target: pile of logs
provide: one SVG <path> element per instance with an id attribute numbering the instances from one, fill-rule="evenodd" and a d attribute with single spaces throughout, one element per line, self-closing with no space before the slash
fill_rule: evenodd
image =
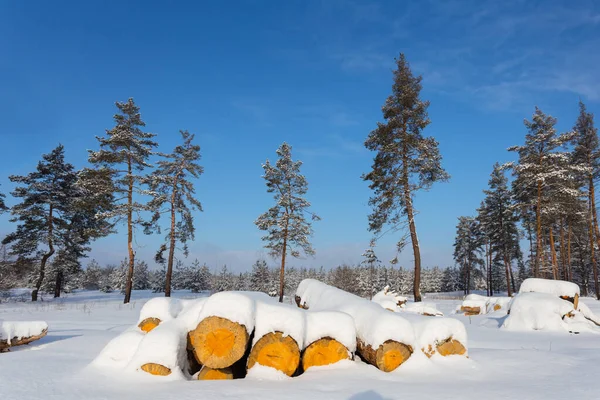
<path id="1" fill-rule="evenodd" d="M 312 368 L 334 364 L 344 360 L 353 360 L 355 356 L 385 372 L 392 371 L 412 357 L 430 357 L 436 353 L 443 355 L 466 355 L 466 334 L 460 333 L 455 337 L 450 333 L 420 345 L 412 323 L 370 301 L 313 280 L 307 280 L 300 285 L 298 292 L 298 308 L 278 303 L 266 295 L 250 292 L 222 292 L 203 299 L 183 301 L 165 298 L 152 299 L 142 309 L 138 325 L 125 333 L 127 344 L 119 344 L 118 337 L 106 347 L 98 364 L 109 364 L 154 375 L 203 380 L 225 380 L 243 378 L 256 366 L 270 367 L 289 377 L 297 376 Z M 319 305 L 315 292 L 321 292 L 324 298 L 333 296 L 338 300 Z M 445 318 L 413 316 L 432 320 Z M 137 350 L 130 350 L 133 344 Z"/>
<path id="2" fill-rule="evenodd" d="M 47 335 L 48 326 L 46 322 L 38 321 L 0 321 L 0 353 L 9 351 L 11 347 L 26 345 L 42 338 Z"/>

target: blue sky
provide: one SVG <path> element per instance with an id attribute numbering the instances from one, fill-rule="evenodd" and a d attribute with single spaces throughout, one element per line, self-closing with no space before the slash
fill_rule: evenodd
<path id="1" fill-rule="evenodd" d="M 416 196 L 418 230 L 425 266 L 450 265 L 457 216 L 475 214 L 494 162 L 512 160 L 506 147 L 524 142 L 523 118 L 530 118 L 536 105 L 559 119 L 559 130 L 570 130 L 576 117 L 578 99 L 584 100 L 592 112 L 600 113 L 600 3 L 592 1 L 387 1 L 284 1 L 159 2 L 147 1 L 46 1 L 0 2 L 0 190 L 6 193 L 12 189 L 7 175 L 31 172 L 40 156 L 63 142 L 68 160 L 78 167 L 86 166 L 87 149 L 97 149 L 96 137 L 113 125 L 114 101 L 135 97 L 149 131 L 157 133 L 161 151 L 168 151 L 178 142 L 180 128 L 196 133 L 202 151 L 205 173 L 196 184 L 205 212 L 196 216 L 198 234 L 190 255 L 213 266 L 225 263 L 235 271 L 245 270 L 262 254 L 260 234 L 252 221 L 272 204 L 261 177 L 261 161 L 274 157 L 277 146 L 285 140 L 293 146 L 293 157 L 303 160 L 313 209 L 324 219 L 315 225 L 316 258 L 296 261 L 296 265 L 331 267 L 343 262 L 358 262 L 370 239 L 367 223 L 369 189 L 359 176 L 370 169 L 372 155 L 361 146 L 365 138 L 381 119 L 381 106 L 390 92 L 394 56 L 404 51 L 416 74 L 423 74 L 423 98 L 431 101 L 430 114 L 432 123 L 424 132 L 437 138 L 451 180 Z M 92 256 L 102 262 L 115 262 L 126 256 L 125 236 L 121 234 L 95 242 Z M 137 235 L 138 255 L 150 261 L 161 239 Z M 384 261 L 391 259 L 396 236 L 387 236 L 376 249 Z M 0 217 L 0 236 L 12 230 L 6 215 Z M 400 258 L 403 265 L 411 265 L 411 251 L 407 248 Z"/>

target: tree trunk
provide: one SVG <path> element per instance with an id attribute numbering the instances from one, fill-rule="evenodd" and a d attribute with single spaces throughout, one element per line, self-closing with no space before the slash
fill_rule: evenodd
<path id="1" fill-rule="evenodd" d="M 284 231 L 283 246 L 281 263 L 280 272 L 280 279 L 279 298 L 279 302 L 282 303 L 284 295 L 284 286 L 285 278 L 284 280 L 285 269 L 285 265 L 287 249 L 288 229 L 288 221 L 286 221 L 286 226 Z"/>
<path id="2" fill-rule="evenodd" d="M 568 226 L 567 257 L 567 272 L 566 270 L 567 275 L 566 280 L 568 281 L 572 281 L 572 277 L 571 258 L 571 245 L 572 229 L 570 221 L 568 221 Z"/>
<path id="3" fill-rule="evenodd" d="M 54 298 L 59 298 L 60 296 L 62 285 L 63 275 L 62 271 L 58 271 L 56 275 L 56 278 L 54 292 Z"/>
<path id="4" fill-rule="evenodd" d="M 554 241 L 553 232 L 553 227 L 551 224 L 549 231 L 550 231 L 549 236 L 551 253 L 552 271 L 553 279 L 556 280 L 558 279 L 558 267 L 557 258 Z"/>
<path id="5" fill-rule="evenodd" d="M 593 177 L 590 176 L 590 185 L 589 183 L 591 205 L 593 222 L 597 242 L 600 249 L 600 230 L 598 224 L 597 213 L 595 203 L 595 190 L 593 181 Z M 597 264 L 593 261 L 593 270 L 595 287 L 595 291 L 597 299 L 600 300 L 600 289 L 598 272 L 598 268 Z"/>
<path id="6" fill-rule="evenodd" d="M 37 301 L 39 291 L 42 285 L 45 275 L 45 270 L 48 259 L 54 254 L 55 250 L 53 244 L 53 205 L 50 205 L 49 209 L 48 224 L 48 252 L 43 255 L 40 264 L 40 268 L 38 278 L 36 282 L 35 287 L 31 294 L 32 298 L 32 302 Z"/>
<path id="7" fill-rule="evenodd" d="M 561 215 L 560 222 L 560 257 L 561 255 L 560 259 L 559 278 L 564 279 L 566 265 L 565 262 L 566 257 L 565 252 L 565 247 L 564 226 L 564 221 L 562 216 Z"/>
<path id="8" fill-rule="evenodd" d="M 166 275 L 165 288 L 165 297 L 171 297 L 171 284 L 173 267 L 174 259 L 174 254 L 176 242 L 175 230 L 176 228 L 176 218 L 175 203 L 177 191 L 177 177 L 175 179 L 172 196 L 171 197 L 171 221 L 170 240 L 168 260 Z"/>
<path id="9" fill-rule="evenodd" d="M 515 293 L 517 292 L 515 282 L 513 271 L 509 262 L 509 271 L 512 288 L 513 293 Z"/>
<path id="10" fill-rule="evenodd" d="M 487 296 L 492 296 L 491 287 L 491 265 L 489 261 L 489 257 L 488 257 L 490 252 L 489 250 L 490 246 L 489 244 L 489 240 L 486 240 L 485 245 L 485 258 L 486 262 L 487 282 Z"/>
<path id="11" fill-rule="evenodd" d="M 542 186 L 541 181 L 537 181 L 537 193 L 536 216 L 536 226 L 537 242 L 536 261 L 534 265 L 534 277 L 538 278 L 540 274 L 540 261 L 544 262 L 543 261 L 543 254 L 542 243 L 541 230 L 542 232 L 541 223 L 541 190 Z"/>
<path id="12" fill-rule="evenodd" d="M 494 294 L 493 284 L 494 284 L 493 272 L 492 267 L 493 269 L 493 253 L 491 249 L 491 243 L 490 243 L 489 262 L 490 287 L 490 296 L 493 296 Z"/>
<path id="13" fill-rule="evenodd" d="M 126 281 L 124 304 L 126 304 L 130 302 L 134 269 L 135 253 L 133 249 L 133 222 L 132 217 L 133 209 L 133 187 L 132 164 L 131 158 L 128 161 L 128 172 L 129 176 L 128 195 L 127 229 L 128 231 L 128 246 L 129 266 Z"/>
<path id="14" fill-rule="evenodd" d="M 505 248 L 504 254 L 503 261 L 504 259 L 506 277 L 507 287 L 507 291 L 508 297 L 512 297 L 511 289 L 510 274 L 510 267 L 506 250 Z"/>

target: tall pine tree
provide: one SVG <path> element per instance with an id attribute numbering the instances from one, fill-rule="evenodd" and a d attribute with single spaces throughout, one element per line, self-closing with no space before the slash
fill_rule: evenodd
<path id="1" fill-rule="evenodd" d="M 457 219 L 459 219 L 454 246 L 454 260 L 461 268 L 465 294 L 469 294 L 473 284 L 476 267 L 483 265 L 483 261 L 481 257 L 483 242 L 484 237 L 479 223 L 476 218 L 470 217 L 462 216 Z"/>
<path id="2" fill-rule="evenodd" d="M 410 234 L 414 258 L 414 275 L 413 290 L 415 302 L 421 300 L 420 290 L 421 256 L 414 215 L 413 197 L 415 192 L 429 189 L 436 181 L 447 181 L 450 177 L 442 167 L 437 141 L 431 137 L 423 137 L 422 132 L 430 123 L 427 110 L 430 102 L 419 99 L 422 77 L 413 75 L 403 53 L 396 61 L 397 68 L 394 72 L 394 81 L 391 94 L 382 108 L 385 123 L 378 123 L 377 128 L 370 133 L 365 143 L 366 148 L 377 153 L 372 166 L 372 171 L 363 175 L 363 179 L 371 182 L 369 187 L 375 192 L 369 203 L 374 210 L 369 217 L 369 230 L 379 234 L 385 225 L 390 224 L 397 230 L 406 216 Z"/>
<path id="3" fill-rule="evenodd" d="M 16 262 L 25 262 L 32 259 L 39 259 L 39 265 L 32 293 L 32 301 L 37 301 L 39 291 L 44 281 L 47 263 L 60 246 L 64 245 L 65 234 L 69 223 L 65 218 L 69 211 L 71 200 L 75 195 L 75 184 L 77 177 L 73 165 L 64 161 L 64 147 L 60 145 L 50 153 L 43 155 L 34 172 L 24 176 L 10 176 L 10 180 L 18 185 L 11 194 L 22 201 L 11 208 L 12 217 L 11 222 L 18 222 L 16 231 L 6 236 L 2 244 L 12 244 L 11 253 L 19 258 Z"/>
<path id="4" fill-rule="evenodd" d="M 149 183 L 153 194 L 153 198 L 149 205 L 155 212 L 152 223 L 155 227 L 162 213 L 169 213 L 170 223 L 166 238 L 168 243 L 162 245 L 156 256 L 157 262 L 164 262 L 163 253 L 168 250 L 167 262 L 165 296 L 170 298 L 171 292 L 171 282 L 173 271 L 174 256 L 177 243 L 182 243 L 184 255 L 188 255 L 187 240 L 194 240 L 195 227 L 192 210 L 202 211 L 201 203 L 196 199 L 194 186 L 190 178 L 197 178 L 203 173 L 203 169 L 197 162 L 200 158 L 200 146 L 193 144 L 194 136 L 187 131 L 180 131 L 184 144 L 176 146 L 172 154 L 161 154 L 165 158 L 158 162 L 158 166 L 149 177 Z"/>
<path id="5" fill-rule="evenodd" d="M 511 287 L 511 269 L 512 261 L 518 259 L 520 254 L 519 241 L 519 234 L 517 226 L 518 217 L 512 203 L 511 193 L 508 187 L 508 181 L 500 165 L 496 162 L 488 184 L 490 189 L 484 190 L 486 196 L 483 203 L 482 207 L 479 211 L 479 220 L 481 221 L 482 229 L 489 240 L 491 252 L 497 255 L 504 266 L 508 297 L 512 296 Z"/>
<path id="6" fill-rule="evenodd" d="M 129 303 L 131 296 L 132 285 L 135 262 L 135 253 L 133 245 L 135 227 L 142 224 L 140 212 L 149 210 L 148 206 L 139 202 L 137 196 L 148 194 L 141 186 L 147 177 L 143 174 L 144 169 L 151 167 L 148 160 L 157 144 L 153 140 L 154 134 L 141 131 L 145 124 L 141 118 L 139 110 L 131 97 L 127 102 L 115 102 L 119 112 L 114 115 L 116 126 L 106 132 L 106 137 L 97 137 L 101 149 L 97 151 L 90 151 L 89 158 L 90 163 L 100 166 L 102 171 L 108 171 L 113 179 L 113 187 L 116 203 L 114 209 L 107 213 L 107 217 L 111 217 L 118 221 L 125 219 L 127 228 L 128 268 L 125 289 L 124 303 Z"/>
<path id="7" fill-rule="evenodd" d="M 279 302 L 283 301 L 285 282 L 285 270 L 286 258 L 288 251 L 292 257 L 300 257 L 301 251 L 308 255 L 314 255 L 315 252 L 309 240 L 312 233 L 312 221 L 319 220 L 317 215 L 308 211 L 310 204 L 304 197 L 307 193 L 308 185 L 305 177 L 300 173 L 301 161 L 292 161 L 291 146 L 284 142 L 277 150 L 278 158 L 274 166 L 267 160 L 263 166 L 265 179 L 268 193 L 273 193 L 276 204 L 258 218 L 255 223 L 259 229 L 268 233 L 262 239 L 266 242 L 265 246 L 274 257 L 281 257 L 281 263 L 279 275 Z M 310 221 L 305 217 L 310 215 Z"/>
<path id="8" fill-rule="evenodd" d="M 600 176 L 600 146 L 597 129 L 594 125 L 593 114 L 588 112 L 584 104 L 579 102 L 580 112 L 574 128 L 575 136 L 573 141 L 575 146 L 573 153 L 573 161 L 582 167 L 582 172 L 584 184 L 587 188 L 589 208 L 591 212 L 589 216 L 590 222 L 589 236 L 590 238 L 590 249 L 593 249 L 594 243 L 594 236 L 600 249 L 600 233 L 595 202 L 595 182 Z M 592 255 L 592 266 L 595 285 L 595 293 L 598 300 L 600 300 L 600 288 L 598 274 L 598 266 Z"/>

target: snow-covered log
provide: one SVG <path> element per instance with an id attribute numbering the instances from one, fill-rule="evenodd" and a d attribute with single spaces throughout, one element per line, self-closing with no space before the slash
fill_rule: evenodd
<path id="1" fill-rule="evenodd" d="M 122 369 L 126 367 L 133 357 L 141 341 L 144 337 L 144 333 L 140 331 L 137 327 L 132 327 L 111 340 L 104 348 L 96 358 L 92 364 L 99 367 L 105 367 L 113 369 Z"/>
<path id="2" fill-rule="evenodd" d="M 407 298 L 403 296 L 399 295 L 394 291 L 390 290 L 389 286 L 385 286 L 383 290 L 377 293 L 372 297 L 371 301 L 375 302 L 385 309 L 392 311 L 397 311 L 398 308 L 403 306 L 407 302 Z"/>
<path id="3" fill-rule="evenodd" d="M 184 378 L 183 372 L 187 366 L 186 338 L 187 332 L 184 326 L 176 320 L 167 321 L 162 323 L 146 334 L 140 342 L 131 360 L 126 368 L 133 371 L 140 370 L 153 375 L 166 376 L 172 375 L 176 378 Z"/>
<path id="4" fill-rule="evenodd" d="M 252 297 L 242 293 L 230 292 L 220 292 L 209 297 L 203 304 L 198 316 L 200 323 L 188 334 L 197 360 L 204 366 L 217 369 L 229 367 L 242 358 L 246 352 L 251 334 L 254 329 L 255 311 L 255 301 Z"/>
<path id="5" fill-rule="evenodd" d="M 200 380 L 230 380 L 234 378 L 234 375 L 231 367 L 224 368 L 220 369 L 215 369 L 208 367 L 204 366 L 198 374 L 197 379 Z"/>
<path id="6" fill-rule="evenodd" d="M 247 363 L 248 370 L 258 364 L 276 369 L 289 376 L 293 375 L 299 367 L 300 361 L 300 352 L 303 347 L 305 323 L 305 319 L 302 311 L 287 305 L 256 299 L 256 315 L 254 336 L 252 346 Z"/>
<path id="7" fill-rule="evenodd" d="M 375 303 L 312 279 L 305 279 L 300 284 L 296 292 L 299 305 L 312 311 L 338 311 L 348 313 L 353 319 L 355 324 L 357 339 L 357 352 L 365 360 L 383 371 L 389 372 L 395 369 L 407 360 L 412 354 L 416 344 L 414 331 L 410 322 L 395 313 L 391 313 Z"/>
<path id="8" fill-rule="evenodd" d="M 6 351 L 11 347 L 25 345 L 42 338 L 47 335 L 48 326 L 46 322 L 40 321 L 0 321 L 0 351 Z"/>
<path id="9" fill-rule="evenodd" d="M 561 299 L 553 294 L 529 292 L 517 294 L 512 301 L 509 315 L 501 327 L 511 330 L 521 331 L 532 330 L 569 331 L 568 324 L 563 320 L 576 312 L 572 303 Z"/>
<path id="10" fill-rule="evenodd" d="M 507 310 L 512 298 L 508 297 L 490 297 L 473 294 L 468 294 L 465 298 L 458 310 L 466 315 L 475 315 L 486 314 L 501 310 Z"/>
<path id="11" fill-rule="evenodd" d="M 181 302 L 177 299 L 168 298 L 162 297 L 164 298 L 153 298 L 146 302 L 140 311 L 140 315 L 138 321 L 138 327 L 144 332 L 149 332 L 162 322 L 169 321 L 176 318 L 182 307 Z"/>
<path id="12" fill-rule="evenodd" d="M 333 364 L 342 360 L 352 359 L 356 348 L 356 331 L 352 317 L 345 313 L 334 311 L 309 311 L 306 313 L 305 348 L 302 354 L 302 367 L 304 371 L 313 366 L 321 366 Z"/>
<path id="13" fill-rule="evenodd" d="M 578 309 L 579 298 L 580 294 L 580 289 L 578 285 L 574 283 L 566 281 L 535 278 L 528 278 L 523 281 L 518 292 L 523 293 L 533 292 L 550 294 L 561 298 L 561 299 L 569 301 L 574 304 L 574 308 Z"/>
<path id="14" fill-rule="evenodd" d="M 449 356 L 454 355 L 467 356 L 467 336 L 466 329 L 463 323 L 454 318 L 436 317 L 435 318 L 414 314 L 405 316 L 413 325 L 418 342 L 423 353 L 430 358 L 435 354 L 443 356 Z"/>

